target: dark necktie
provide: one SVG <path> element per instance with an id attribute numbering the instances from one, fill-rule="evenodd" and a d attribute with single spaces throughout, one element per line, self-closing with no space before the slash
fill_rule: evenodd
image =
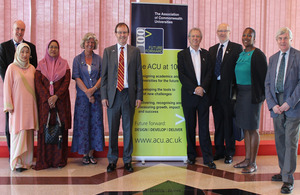
<path id="1" fill-rule="evenodd" d="M 124 47 L 121 47 L 121 49 L 119 57 L 118 73 L 118 77 L 117 88 L 120 92 L 124 89 L 124 49 L 123 51 Z"/>
<path id="2" fill-rule="evenodd" d="M 16 48 L 20 43 L 15 43 Z"/>
<path id="3" fill-rule="evenodd" d="M 277 78 L 276 87 L 278 92 L 281 93 L 284 91 L 284 80 L 285 64 L 285 57 L 286 53 L 282 53 L 282 57 L 278 73 Z"/>
<path id="4" fill-rule="evenodd" d="M 224 45 L 222 44 L 218 52 L 217 58 L 216 58 L 215 73 L 215 74 L 217 78 L 220 74 L 222 60 L 223 52 L 223 47 Z"/>

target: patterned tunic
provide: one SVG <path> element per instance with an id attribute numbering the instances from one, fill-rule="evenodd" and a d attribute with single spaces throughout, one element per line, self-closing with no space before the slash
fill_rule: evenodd
<path id="1" fill-rule="evenodd" d="M 53 83 L 54 89 L 54 94 L 58 96 L 56 103 L 56 107 L 61 121 L 65 126 L 65 130 L 63 133 L 63 137 L 62 148 L 59 150 L 57 145 L 45 144 L 44 133 L 44 125 L 47 121 L 48 114 L 50 110 L 48 103 L 48 100 L 50 96 L 49 89 L 50 82 L 40 71 L 36 71 L 35 78 L 35 82 L 38 105 L 39 117 L 39 122 L 40 130 L 38 134 L 37 160 L 35 169 L 38 170 L 45 169 L 51 167 L 62 167 L 67 164 L 68 148 L 68 131 L 71 127 L 71 107 L 69 91 L 70 77 L 70 69 L 68 69 L 64 77 L 57 81 Z M 54 109 L 51 109 L 51 115 L 50 124 L 56 124 L 56 115 Z"/>

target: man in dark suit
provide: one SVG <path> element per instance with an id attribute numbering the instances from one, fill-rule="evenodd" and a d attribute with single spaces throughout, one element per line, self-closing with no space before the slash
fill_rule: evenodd
<path id="1" fill-rule="evenodd" d="M 14 22 L 12 30 L 13 35 L 13 39 L 7 41 L 0 44 L 0 72 L 2 80 L 4 81 L 6 71 L 9 65 L 13 62 L 14 58 L 15 51 L 17 46 L 18 45 L 23 42 L 28 44 L 29 45 L 31 50 L 30 63 L 35 67 L 37 67 L 37 57 L 35 45 L 31 43 L 26 41 L 23 39 L 25 31 L 25 24 L 23 21 L 19 20 Z M 7 140 L 8 149 L 10 152 L 10 144 L 9 121 L 9 114 L 7 111 L 6 116 L 6 121 L 5 132 Z"/>
<path id="2" fill-rule="evenodd" d="M 182 85 L 181 92 L 181 98 L 184 115 L 186 123 L 187 152 L 188 160 L 188 164 L 194 165 L 197 156 L 196 149 L 195 133 L 196 123 L 196 116 L 198 113 L 199 140 L 201 149 L 203 156 L 203 163 L 212 169 L 216 169 L 215 163 L 213 162 L 212 147 L 209 130 L 209 99 L 208 94 L 212 73 L 211 58 L 207 50 L 200 48 L 200 43 L 202 39 L 202 31 L 198 28 L 192 28 L 189 32 L 188 39 L 191 46 L 183 50 L 178 53 L 178 68 L 179 78 Z"/>
<path id="3" fill-rule="evenodd" d="M 124 168 L 130 172 L 134 172 L 131 164 L 133 147 L 132 140 L 132 129 L 135 106 L 139 109 L 143 98 L 143 86 L 141 62 L 141 58 L 139 49 L 133 46 L 127 44 L 129 33 L 129 27 L 124 23 L 118 23 L 115 28 L 115 33 L 118 43 L 105 49 L 104 51 L 101 78 L 101 97 L 103 106 L 107 107 L 107 111 L 109 128 L 109 147 L 108 156 L 109 164 L 107 168 L 107 172 L 111 172 L 115 170 L 118 159 L 118 135 L 120 123 L 120 118 L 122 118 L 123 136 L 123 141 L 124 145 L 123 156 Z"/>
<path id="4" fill-rule="evenodd" d="M 235 152 L 235 141 L 233 135 L 233 105 L 232 100 L 233 90 L 232 88 L 234 81 L 235 74 L 234 73 L 235 65 L 240 53 L 242 52 L 242 45 L 229 41 L 230 29 L 230 25 L 222 23 L 218 26 L 217 33 L 220 43 L 217 44 L 209 48 L 209 52 L 212 58 L 212 64 L 214 67 L 211 85 L 210 98 L 214 118 L 215 130 L 214 140 L 216 152 L 215 153 L 214 160 L 219 160 L 225 157 L 224 163 L 228 164 L 232 163 Z M 226 147 L 225 148 L 224 141 L 225 140 Z"/>
<path id="5" fill-rule="evenodd" d="M 265 92 L 268 109 L 270 110 L 273 121 L 275 133 L 275 140 L 280 170 L 280 174 L 273 175 L 271 181 L 282 181 L 281 193 L 288 194 L 292 192 L 294 183 L 294 179 L 293 175 L 296 169 L 300 122 L 300 51 L 297 50 L 291 47 L 292 33 L 290 29 L 286 27 L 282 27 L 276 34 L 276 40 L 279 47 L 280 51 L 271 56 L 269 60 L 269 65 L 265 82 Z"/>

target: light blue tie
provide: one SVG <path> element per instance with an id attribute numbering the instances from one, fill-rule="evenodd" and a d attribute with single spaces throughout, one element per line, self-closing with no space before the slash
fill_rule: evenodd
<path id="1" fill-rule="evenodd" d="M 281 93 L 284 91 L 284 80 L 285 64 L 285 57 L 286 53 L 282 53 L 282 57 L 278 73 L 277 78 L 276 87 L 278 92 Z"/>

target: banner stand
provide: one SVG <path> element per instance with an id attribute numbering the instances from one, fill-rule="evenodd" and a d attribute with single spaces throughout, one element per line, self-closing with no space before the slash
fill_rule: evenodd
<path id="1" fill-rule="evenodd" d="M 181 84 L 178 77 L 177 60 L 177 53 L 187 47 L 187 5 L 165 4 L 141 3 L 132 3 L 131 41 L 133 45 L 139 48 L 141 52 L 143 77 L 143 101 L 140 108 L 136 109 L 133 124 L 132 134 L 133 138 L 133 160 L 138 161 L 142 161 L 143 165 L 147 161 L 187 161 L 187 157 L 186 153 L 187 149 L 185 127 L 185 122 L 181 104 Z"/>

